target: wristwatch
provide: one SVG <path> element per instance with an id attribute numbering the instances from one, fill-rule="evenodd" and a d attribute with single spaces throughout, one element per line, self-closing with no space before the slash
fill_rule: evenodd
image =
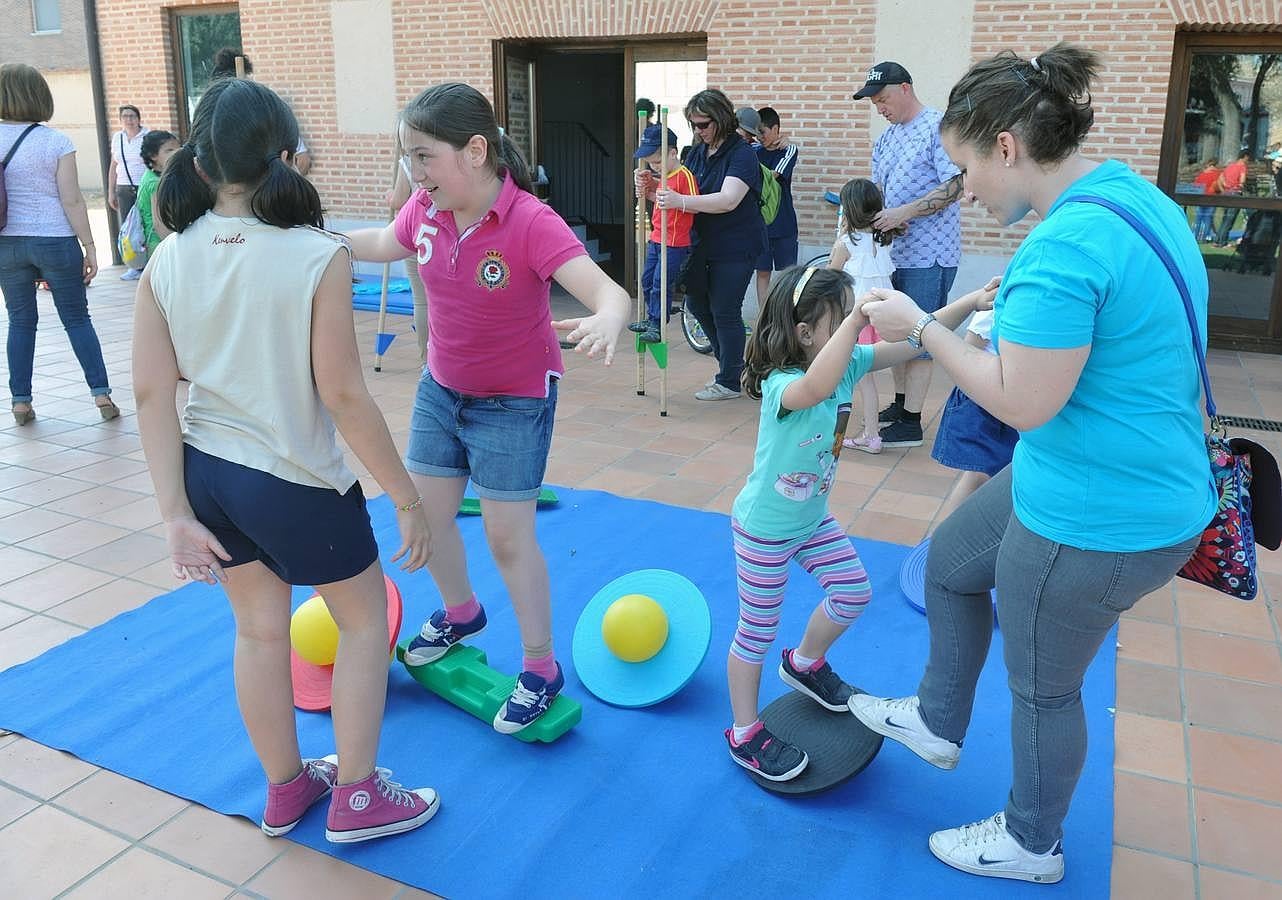
<path id="1" fill-rule="evenodd" d="M 921 349 L 923 332 L 929 324 L 936 321 L 936 317 L 932 314 L 926 313 L 918 320 L 906 339 L 910 346 L 916 349 Z"/>

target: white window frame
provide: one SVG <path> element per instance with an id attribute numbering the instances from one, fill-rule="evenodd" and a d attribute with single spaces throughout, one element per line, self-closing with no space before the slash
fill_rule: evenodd
<path id="1" fill-rule="evenodd" d="M 56 27 L 41 29 L 40 24 L 37 4 L 40 0 L 31 0 L 33 35 L 60 34 L 62 30 L 61 10 L 58 0 L 53 0 L 54 6 L 57 13 L 57 20 Z"/>

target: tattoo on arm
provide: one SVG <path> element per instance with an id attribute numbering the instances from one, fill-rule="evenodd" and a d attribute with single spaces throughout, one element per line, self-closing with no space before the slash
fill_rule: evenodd
<path id="1" fill-rule="evenodd" d="M 934 190 L 917 201 L 916 206 L 919 215 L 929 215 L 940 211 L 961 198 L 962 190 L 963 176 L 959 174 L 954 176 Z"/>

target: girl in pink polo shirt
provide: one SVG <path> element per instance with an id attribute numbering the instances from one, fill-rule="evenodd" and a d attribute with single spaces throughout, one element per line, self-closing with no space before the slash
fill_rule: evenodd
<path id="1" fill-rule="evenodd" d="M 415 256 L 430 298 L 427 358 L 414 403 L 406 465 L 424 499 L 433 535 L 433 553 L 428 565 L 446 607 L 431 614 L 405 656 L 408 665 L 424 665 L 439 659 L 458 641 L 481 633 L 487 620 L 469 582 L 464 546 L 455 519 L 469 477 L 480 497 L 486 535 L 516 611 L 523 648 L 523 666 L 512 694 L 493 720 L 496 731 L 519 732 L 544 713 L 565 682 L 553 652 L 548 572 L 535 534 L 535 512 L 550 445 L 559 380 L 564 371 L 556 329 L 566 330 L 577 350 L 610 363 L 627 314 L 628 296 L 589 259 L 582 244 L 556 212 L 532 195 L 528 165 L 510 139 L 500 134 L 489 100 L 465 83 L 446 83 L 429 88 L 412 101 L 400 117 L 400 140 L 417 189 L 389 227 L 350 233 L 354 255 L 363 261 L 390 262 Z M 593 312 L 590 316 L 552 323 L 549 299 L 553 279 Z"/>

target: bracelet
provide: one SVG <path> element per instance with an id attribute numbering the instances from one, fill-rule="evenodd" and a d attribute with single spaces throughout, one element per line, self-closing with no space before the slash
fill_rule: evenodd
<path id="1" fill-rule="evenodd" d="M 919 319 L 906 339 L 910 346 L 916 349 L 921 349 L 925 330 L 931 323 L 936 321 L 936 317 L 932 314 L 926 313 Z"/>
<path id="2" fill-rule="evenodd" d="M 419 508 L 422 504 L 422 497 L 418 496 L 412 503 L 402 506 L 396 506 L 397 511 L 406 512 Z"/>

